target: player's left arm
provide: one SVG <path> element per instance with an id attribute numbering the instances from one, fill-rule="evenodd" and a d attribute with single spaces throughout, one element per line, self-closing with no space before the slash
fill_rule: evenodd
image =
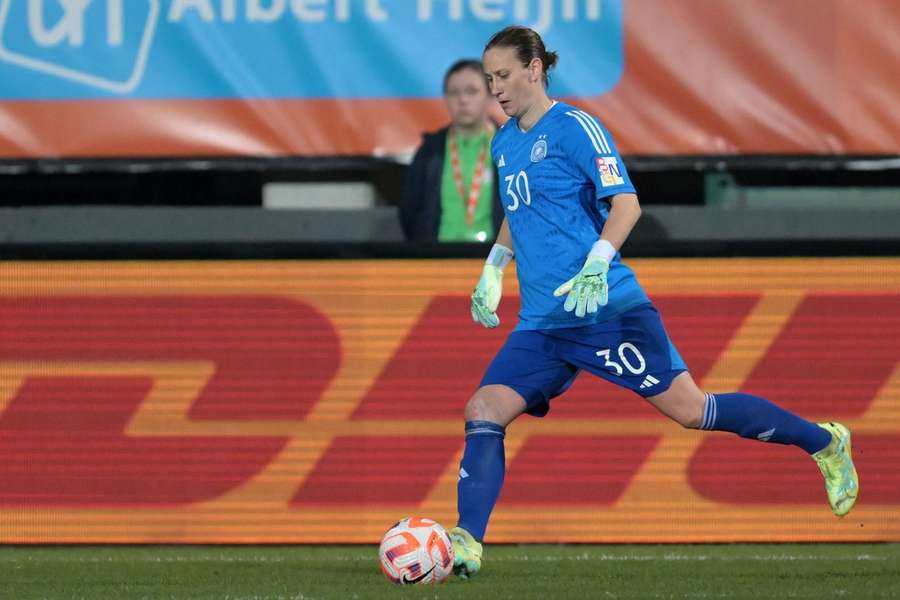
<path id="1" fill-rule="evenodd" d="M 555 290 L 554 295 L 558 297 L 566 294 L 565 311 L 574 311 L 579 318 L 587 313 L 596 313 L 599 307 L 608 304 L 608 290 L 606 275 L 610 265 L 641 215 L 640 205 L 622 160 L 608 131 L 591 115 L 577 110 L 568 112 L 571 144 L 568 148 L 571 160 L 587 179 L 593 183 L 598 199 L 605 198 L 609 200 L 610 210 L 603 228 L 588 254 L 582 268 L 578 273 Z"/>
<path id="2" fill-rule="evenodd" d="M 596 313 L 599 307 L 608 304 L 608 288 L 606 278 L 610 263 L 626 240 L 640 216 L 641 210 L 636 193 L 620 193 L 610 198 L 610 211 L 599 238 L 593 245 L 587 256 L 583 267 L 576 275 L 555 290 L 554 295 L 558 297 L 567 293 L 564 309 L 569 312 L 574 309 L 577 316 L 582 317 L 587 313 Z"/>
<path id="3" fill-rule="evenodd" d="M 607 253 L 602 254 L 609 263 L 627 239 L 641 215 L 641 208 L 636 193 L 619 193 L 610 198 L 610 209 L 608 217 L 600 235 L 599 241 L 606 241 L 612 246 L 611 254 Z"/>

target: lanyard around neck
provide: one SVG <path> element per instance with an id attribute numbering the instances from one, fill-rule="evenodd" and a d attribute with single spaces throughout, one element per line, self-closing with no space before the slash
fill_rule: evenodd
<path id="1" fill-rule="evenodd" d="M 487 152 L 487 135 L 479 153 L 468 194 L 466 192 L 459 157 L 459 150 L 455 131 L 451 128 L 449 135 L 451 162 L 456 188 L 466 207 L 466 223 L 471 226 L 474 221 L 474 214 L 479 198 Z"/>

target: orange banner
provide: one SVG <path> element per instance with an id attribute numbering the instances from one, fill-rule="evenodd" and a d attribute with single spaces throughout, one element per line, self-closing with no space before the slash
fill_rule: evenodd
<path id="1" fill-rule="evenodd" d="M 83 63 L 128 63 L 128 31 L 94 33 L 106 54 L 92 54 L 74 42 L 61 49 L 63 35 L 40 34 L 40 43 L 26 39 L 26 11 L 0 15 L 0 67 L 5 67 L 11 88 L 0 96 L 0 158 L 175 156 L 387 155 L 407 153 L 417 146 L 422 130 L 434 130 L 446 122 L 438 79 L 450 63 L 432 64 L 422 58 L 431 54 L 390 45 L 400 40 L 458 39 L 476 25 L 499 28 L 534 3 L 515 3 L 518 8 L 456 8 L 466 14 L 449 17 L 437 9 L 418 14 L 401 36 L 389 33 L 367 45 L 375 52 L 386 46 L 385 67 L 348 92 L 339 85 L 376 70 L 348 67 L 335 73 L 333 54 L 304 52 L 304 68 L 275 62 L 270 69 L 240 62 L 241 53 L 226 45 L 218 52 L 215 42 L 224 39 L 252 47 L 261 40 L 276 38 L 260 32 L 271 23 L 244 23 L 246 36 L 237 35 L 236 14 L 216 16 L 210 3 L 183 3 L 155 17 L 173 55 L 155 64 L 151 38 L 141 48 L 149 66 L 138 60 L 133 76 L 120 86 L 73 70 Z M 614 134 L 620 151 L 626 154 L 900 154 L 900 50 L 900 4 L 892 0 L 718 0 L 646 0 L 605 2 L 538 3 L 553 10 L 556 19 L 545 33 L 550 48 L 565 46 L 570 26 L 597 32 L 587 40 L 614 38 L 619 43 L 578 52 L 568 48 L 561 58 L 560 74 L 570 65 L 574 72 L 549 91 L 598 114 Z M 316 89 L 305 94 L 277 89 L 268 94 L 259 77 L 271 71 L 275 80 L 330 81 L 333 94 Z M 329 24 L 361 45 L 393 21 L 351 29 L 348 21 Z M 224 83 L 197 96 L 167 84 L 211 78 L 210 72 Z M 291 29 L 284 39 L 299 39 L 302 48 L 317 48 L 315 30 Z M 197 63 L 178 79 L 169 76 L 180 62 L 178 51 Z M 473 40 L 462 54 L 478 56 L 488 35 Z M 434 85 L 406 90 L 407 83 L 422 79 Z M 395 12 L 409 11 L 414 3 L 397 1 Z M 184 42 L 193 34 L 204 35 L 192 48 Z M 484 13 L 493 15 L 487 20 L 463 21 Z M 109 47 L 100 43 L 111 36 L 119 44 Z M 81 30 L 68 33 L 73 40 L 87 35 Z M 22 86 L 33 86 L 36 91 L 23 97 Z M 50 83 L 61 89 L 48 96 Z M 99 13 L 93 20 L 109 26 Z M 600 91 L 591 85 L 608 80 Z M 435 25 L 438 15 L 449 20 Z M 15 51 L 3 43 L 23 46 Z M 191 77 L 195 70 L 208 77 Z"/>
<path id="2" fill-rule="evenodd" d="M 399 516 L 426 515 L 449 525 L 455 521 L 455 477 L 463 446 L 462 410 L 487 364 L 515 323 L 517 288 L 508 275 L 499 330 L 485 330 L 470 322 L 467 297 L 480 262 L 462 261 L 146 262 L 4 263 L 0 274 L 0 543 L 373 543 Z M 839 419 L 852 429 L 862 491 L 856 509 L 843 521 L 831 516 L 817 467 L 799 449 L 684 429 L 661 417 L 638 397 L 584 374 L 543 419 L 524 417 L 508 429 L 506 483 L 487 535 L 491 542 L 676 542 L 874 540 L 900 541 L 900 260 L 896 259 L 633 260 L 638 276 L 659 307 L 671 336 L 704 389 L 758 393 L 810 419 Z"/>

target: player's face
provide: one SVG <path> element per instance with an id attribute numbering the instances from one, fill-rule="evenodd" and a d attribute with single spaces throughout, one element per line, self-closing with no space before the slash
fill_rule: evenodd
<path id="1" fill-rule="evenodd" d="M 445 100 L 452 123 L 457 126 L 465 128 L 471 128 L 483 124 L 487 118 L 487 114 L 490 97 L 484 77 L 482 73 L 469 68 L 465 68 L 452 74 L 448 79 L 445 92 Z"/>
<path id="2" fill-rule="evenodd" d="M 491 94 L 496 97 L 501 107 L 508 116 L 520 116 L 524 114 L 534 101 L 536 80 L 542 85 L 539 74 L 536 79 L 534 63 L 530 66 L 523 66 L 518 58 L 515 47 L 495 46 L 484 52 L 483 61 L 486 77 Z M 540 63 L 536 58 L 537 64 L 538 74 L 540 69 Z"/>

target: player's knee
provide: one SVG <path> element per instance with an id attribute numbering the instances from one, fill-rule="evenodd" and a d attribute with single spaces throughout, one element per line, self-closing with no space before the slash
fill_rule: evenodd
<path id="1" fill-rule="evenodd" d="M 482 387 L 470 399 L 466 405 L 464 415 L 466 421 L 488 421 L 506 426 L 520 414 L 524 408 L 521 401 L 517 398 L 506 397 L 503 393 L 495 391 L 491 392 Z"/>
<path id="2" fill-rule="evenodd" d="M 664 406 L 659 406 L 660 410 L 671 419 L 683 427 L 689 429 L 699 429 L 702 422 L 702 407 L 698 407 L 689 402 L 680 402 L 678 403 L 670 403 Z"/>
<path id="3" fill-rule="evenodd" d="M 683 427 L 689 429 L 699 429 L 702 423 L 703 411 L 703 406 L 695 402 L 689 402 L 680 406 L 676 414 L 673 418 Z"/>
<path id="4" fill-rule="evenodd" d="M 487 399 L 484 394 L 477 393 L 470 398 L 465 407 L 464 415 L 465 421 L 474 421 L 478 420 L 489 421 L 495 421 L 491 417 L 493 416 L 493 412 Z"/>
<path id="5" fill-rule="evenodd" d="M 690 429 L 699 429 L 702 422 L 702 415 L 700 411 L 687 411 L 676 417 L 676 421 L 685 428 Z"/>
<path id="6" fill-rule="evenodd" d="M 699 429 L 702 423 L 705 406 L 705 394 L 695 383 L 688 372 L 683 372 L 673 379 L 668 389 L 658 395 L 647 398 L 659 411 L 685 428 L 692 429 Z"/>

